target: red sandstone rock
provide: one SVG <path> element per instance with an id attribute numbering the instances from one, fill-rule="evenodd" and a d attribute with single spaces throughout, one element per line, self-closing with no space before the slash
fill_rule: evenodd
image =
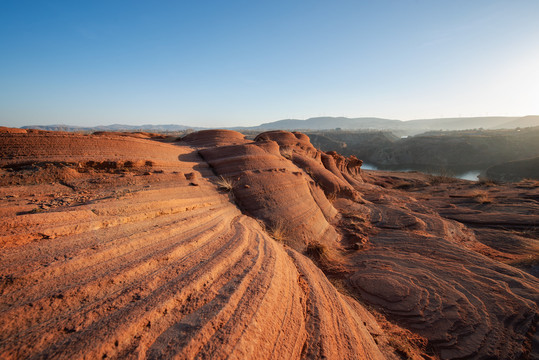
<path id="1" fill-rule="evenodd" d="M 315 150 L 306 135 L 281 131 L 264 133 L 251 142 L 235 131 L 213 130 L 190 134 L 174 145 L 141 138 L 104 134 L 99 136 L 37 131 L 22 133 L 0 131 L 0 358 L 97 358 L 101 357 L 194 358 L 268 358 L 389 359 L 429 357 L 483 359 L 537 358 L 538 279 L 502 261 L 519 261 L 536 254 L 538 233 L 534 229 L 539 212 L 537 189 L 532 186 L 479 188 L 474 183 L 456 182 L 435 185 L 424 175 L 360 171 L 361 160 Z M 387 315 L 385 320 L 336 290 L 326 275 L 343 291 Z M 230 183 L 217 186 L 221 176 Z"/>
<path id="2" fill-rule="evenodd" d="M 366 326 L 377 328 L 374 319 L 365 317 L 340 294 L 310 260 L 271 239 L 255 220 L 242 214 L 236 206 L 206 178 L 213 179 L 212 169 L 190 147 L 165 144 L 128 137 L 33 133 L 29 134 L 10 134 L 0 140 L 1 166 L 6 170 L 0 173 L 2 213 L 0 224 L 0 358 L 7 359 L 36 357 L 45 358 L 196 358 L 289 359 L 311 357 L 338 359 L 384 359 L 382 354 Z M 300 185 L 303 181 L 306 196 L 311 196 L 308 183 L 297 175 L 269 168 L 274 175 L 284 174 L 280 184 Z M 78 176 L 59 181 L 53 169 L 72 169 Z M 280 162 L 267 143 L 268 148 L 247 148 L 245 156 L 248 162 L 250 151 L 260 151 Z M 114 168 L 99 166 L 85 168 L 87 162 L 116 164 Z M 188 179 L 178 173 L 198 178 L 199 186 L 190 188 Z M 139 177 L 150 162 L 153 175 Z M 36 203 L 51 205 L 36 212 Z M 313 207 L 324 221 L 321 210 L 313 201 Z M 55 180 L 43 183 L 39 176 Z M 145 160 L 141 168 L 133 164 Z"/>

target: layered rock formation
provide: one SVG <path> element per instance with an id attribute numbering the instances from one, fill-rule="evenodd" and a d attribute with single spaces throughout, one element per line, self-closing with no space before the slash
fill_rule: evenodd
<path id="1" fill-rule="evenodd" d="M 406 194 L 380 190 L 364 183 L 359 175 L 360 162 L 353 158 L 347 160 L 334 153 L 326 154 L 314 149 L 304 134 L 276 131 L 259 134 L 252 143 L 228 146 L 221 140 L 220 145 L 200 150 L 201 154 L 218 175 L 237 178 L 239 184 L 233 189 L 241 209 L 270 223 L 283 214 L 292 228 L 302 230 L 306 244 L 312 239 L 333 246 L 335 237 L 333 233 L 327 234 L 328 225 L 336 221 L 332 213 L 324 219 L 304 215 L 295 216 L 300 198 L 302 208 L 309 198 L 300 184 L 286 185 L 293 183 L 286 174 L 301 174 L 300 169 L 327 194 L 354 200 L 337 202 L 340 213 L 347 212 L 366 216 L 362 228 L 370 235 L 368 244 L 361 243 L 362 251 L 356 254 L 342 254 L 351 262 L 347 269 L 351 286 L 363 300 L 390 313 L 398 323 L 429 339 L 430 346 L 443 358 L 483 357 L 518 358 L 528 352 L 523 344 L 530 341 L 529 335 L 523 329 L 535 329 L 537 320 L 538 284 L 536 279 L 511 267 L 478 254 L 477 250 L 485 252 L 485 246 L 476 239 L 474 233 L 461 224 L 443 217 Z M 532 226 L 539 212 L 532 215 L 521 215 L 518 220 Z M 359 192 L 370 200 L 364 205 Z M 264 176 L 263 171 L 275 172 L 276 175 Z M 504 344 L 507 338 L 516 340 L 511 343 Z M 318 224 L 324 224 L 323 232 L 318 228 Z M 348 245 L 342 240 L 338 246 Z M 319 208 L 328 208 L 326 203 Z M 361 233 L 361 227 L 354 232 Z"/>
<path id="2" fill-rule="evenodd" d="M 3 137 L 1 143 L 3 184 L 0 195 L 4 206 L 1 227 L 0 357 L 7 359 L 29 358 L 226 358 L 283 358 L 382 359 L 382 354 L 365 326 L 377 327 L 372 319 L 363 317 L 349 299 L 341 296 L 311 261 L 293 250 L 287 250 L 268 236 L 256 221 L 246 216 L 211 181 L 211 170 L 192 148 L 108 135 L 98 137 L 50 133 L 40 133 Z M 86 167 L 90 163 L 116 162 L 114 167 Z M 51 183 L 50 178 L 63 171 L 73 175 Z M 141 167 L 124 165 L 142 161 Z M 54 201 L 59 198 L 66 199 L 62 204 Z"/>
<path id="3" fill-rule="evenodd" d="M 0 238 L 0 353 L 3 358 L 49 357 L 68 358 L 275 358 L 380 359 L 384 358 L 503 359 L 532 358 L 539 356 L 537 332 L 539 289 L 537 278 L 506 263 L 531 256 L 539 244 L 533 228 L 539 214 L 535 187 L 522 188 L 503 200 L 504 208 L 519 207 L 504 221 L 518 232 L 509 244 L 499 238 L 510 231 L 479 220 L 501 211 L 502 200 L 461 195 L 477 185 L 464 182 L 440 184 L 421 174 L 362 173 L 360 159 L 317 151 L 304 134 L 279 131 L 262 133 L 252 142 L 234 131 L 218 130 L 192 133 L 175 144 L 112 134 L 86 136 L 63 133 L 2 131 L 1 137 Z"/>

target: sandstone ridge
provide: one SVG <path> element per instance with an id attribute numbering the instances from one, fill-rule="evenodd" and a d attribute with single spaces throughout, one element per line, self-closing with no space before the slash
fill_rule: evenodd
<path id="1" fill-rule="evenodd" d="M 8 359 L 31 358 L 170 358 L 312 359 L 537 358 L 538 278 L 511 265 L 536 253 L 537 235 L 530 230 L 537 215 L 537 188 L 531 185 L 518 190 L 527 202 L 513 212 L 512 247 L 496 240 L 510 229 L 466 222 L 469 212 L 502 213 L 501 205 L 486 188 L 492 202 L 486 204 L 432 192 L 443 186 L 420 174 L 401 176 L 362 171 L 360 159 L 315 149 L 305 134 L 282 131 L 263 132 L 252 141 L 229 129 L 194 132 L 173 143 L 152 135 L 103 133 L 94 135 L 1 129 L 0 134 L 0 215 L 0 357 Z M 460 193 L 476 185 L 462 182 L 445 186 L 461 186 Z"/>

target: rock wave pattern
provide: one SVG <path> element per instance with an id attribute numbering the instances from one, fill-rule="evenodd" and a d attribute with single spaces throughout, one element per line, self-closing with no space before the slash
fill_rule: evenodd
<path id="1" fill-rule="evenodd" d="M 198 131 L 176 141 L 151 135 L 103 133 L 87 135 L 2 128 L 0 138 L 0 359 L 42 358 L 79 359 L 114 358 L 253 359 L 539 359 L 539 282 L 536 277 L 504 262 L 511 259 L 532 260 L 539 249 L 536 226 L 539 214 L 538 191 L 531 182 L 515 188 L 476 189 L 482 185 L 461 181 L 438 185 L 424 174 L 363 173 L 360 159 L 315 149 L 305 134 L 282 131 L 264 132 L 251 141 L 238 132 L 223 130 Z"/>
<path id="2" fill-rule="evenodd" d="M 174 144 L 109 134 L 99 136 L 41 132 L 0 134 L 3 215 L 0 221 L 0 359 L 40 358 L 79 359 L 113 358 L 248 359 L 384 359 L 382 353 L 365 325 L 374 326 L 372 319 L 358 310 L 358 304 L 339 293 L 310 259 L 272 239 L 256 220 L 242 213 L 228 194 L 214 184 L 214 168 L 233 177 L 248 172 L 242 192 L 234 193 L 238 202 L 248 205 L 249 189 L 244 186 L 267 177 L 268 202 L 280 200 L 272 197 L 272 186 L 299 192 L 292 201 L 310 203 L 293 209 L 288 215 L 321 223 L 304 229 L 299 233 L 321 236 L 337 243 L 338 235 L 327 221 L 338 215 L 317 187 L 309 183 L 292 163 L 280 157 L 277 144 L 269 141 L 252 147 L 241 137 L 209 136 L 222 153 L 231 155 L 225 160 L 219 160 L 209 147 L 202 152 L 208 163 L 186 142 Z M 246 210 L 262 220 L 272 220 L 261 206 L 256 204 Z M 266 169 L 248 165 L 250 153 L 259 153 Z M 202 145 L 207 134 L 201 133 L 193 144 Z"/>

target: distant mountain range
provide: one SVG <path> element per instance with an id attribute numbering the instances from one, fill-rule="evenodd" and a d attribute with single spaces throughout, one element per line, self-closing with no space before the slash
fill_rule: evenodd
<path id="1" fill-rule="evenodd" d="M 149 124 L 143 125 L 130 125 L 116 124 L 104 126 L 84 127 L 60 124 L 53 125 L 37 125 L 23 126 L 22 129 L 35 129 L 53 131 L 60 131 L 77 132 L 88 131 L 92 132 L 97 131 L 135 131 L 156 132 L 177 131 L 181 131 L 189 129 L 198 130 L 205 129 L 201 127 L 193 127 L 189 126 L 172 124 L 158 125 Z"/>
<path id="2" fill-rule="evenodd" d="M 523 128 L 528 127 L 539 126 L 539 115 L 534 115 L 520 117 L 478 117 L 456 118 L 442 118 L 402 121 L 370 117 L 355 118 L 337 117 L 317 117 L 304 120 L 288 119 L 271 122 L 251 127 L 229 127 L 233 130 L 253 130 L 257 131 L 272 130 L 333 130 L 337 129 L 344 130 L 384 130 L 393 131 L 401 135 L 413 135 L 432 130 L 462 130 L 483 128 L 484 129 L 510 129 L 519 127 Z M 174 124 L 162 125 L 128 125 L 115 124 L 107 126 L 83 127 L 64 125 L 48 125 L 26 126 L 22 128 L 29 128 L 47 130 L 80 131 L 141 131 L 154 132 L 181 131 L 189 129 L 200 130 L 205 128 Z"/>
<path id="3" fill-rule="evenodd" d="M 486 129 L 510 129 L 520 127 L 528 127 L 539 126 L 539 116 L 525 116 L 523 117 L 478 117 L 456 118 L 442 118 L 405 121 L 366 117 L 362 118 L 330 117 L 318 117 L 305 120 L 289 119 L 268 123 L 261 124 L 260 126 L 249 128 L 255 130 L 270 130 L 274 129 L 293 130 L 328 130 L 332 129 L 351 130 L 392 130 L 412 134 L 435 130 L 462 130 L 483 128 Z"/>

